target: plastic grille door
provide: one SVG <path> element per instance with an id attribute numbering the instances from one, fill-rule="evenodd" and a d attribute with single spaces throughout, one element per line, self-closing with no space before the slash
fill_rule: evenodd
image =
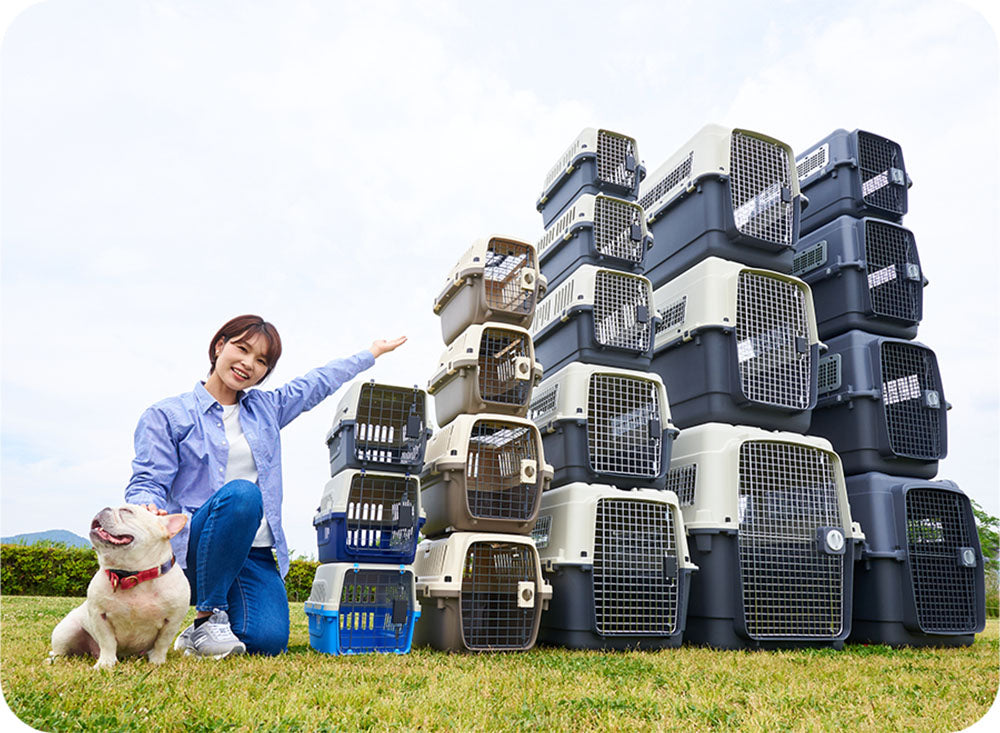
<path id="1" fill-rule="evenodd" d="M 907 492 L 905 500 L 906 510 L 907 541 L 918 622 L 925 632 L 974 632 L 977 627 L 976 598 L 976 568 L 962 566 L 959 561 L 960 549 L 973 547 L 975 530 L 968 521 L 967 499 L 952 492 L 926 488 L 915 488 Z"/>
<path id="2" fill-rule="evenodd" d="M 922 298 L 923 284 L 912 235 L 907 229 L 871 220 L 865 222 L 865 245 L 868 286 L 872 310 L 875 315 L 900 319 L 918 323 L 922 317 Z"/>
<path id="3" fill-rule="evenodd" d="M 527 520 L 533 511 L 539 484 L 537 477 L 539 459 L 531 430 L 525 426 L 484 420 L 475 422 L 470 438 L 466 466 L 466 495 L 470 515 L 475 518 Z"/>
<path id="4" fill-rule="evenodd" d="M 600 254 L 633 263 L 642 263 L 644 254 L 644 243 L 641 231 L 643 212 L 641 208 L 627 202 L 611 199 L 604 196 L 595 198 L 594 226 L 595 248 Z"/>
<path id="5" fill-rule="evenodd" d="M 791 173 L 792 169 L 787 151 L 780 146 L 734 131 L 732 135 L 731 152 L 730 180 L 734 218 L 737 229 L 743 234 L 765 241 L 789 246 L 794 244 L 794 207 L 792 202 Z"/>
<path id="6" fill-rule="evenodd" d="M 740 448 L 739 473 L 739 518 L 738 547 L 746 628 L 749 635 L 756 639 L 790 637 L 821 638 L 838 637 L 843 627 L 843 555 L 820 553 L 816 532 L 823 527 L 842 527 L 833 467 L 829 455 L 807 446 L 765 441 L 746 441 Z"/>
<path id="7" fill-rule="evenodd" d="M 678 603 L 677 556 L 671 511 L 668 505 L 632 500 L 600 499 L 597 506 L 594 535 L 593 579 L 596 631 L 603 635 L 670 635 L 675 629 Z"/>
<path id="8" fill-rule="evenodd" d="M 649 290 L 648 281 L 643 278 L 621 274 L 606 269 L 596 273 L 594 301 L 594 320 L 595 340 L 602 346 L 634 351 L 641 354 L 648 351 L 651 339 Z"/>
<path id="9" fill-rule="evenodd" d="M 346 549 L 350 551 L 397 553 L 415 545 L 419 522 L 416 506 L 418 487 L 416 479 L 406 476 L 374 476 L 361 472 L 353 477 L 349 491 L 346 512 Z"/>
<path id="10" fill-rule="evenodd" d="M 744 395 L 751 401 L 800 410 L 808 409 L 811 403 L 811 354 L 805 291 L 791 283 L 780 279 L 749 272 L 741 272 L 738 283 L 736 336 L 740 378 Z"/>
<path id="11" fill-rule="evenodd" d="M 421 429 L 425 422 L 423 401 L 416 390 L 365 383 L 360 391 L 356 416 L 356 456 L 359 460 L 391 464 L 411 464 L 418 461 L 423 445 Z"/>
<path id="12" fill-rule="evenodd" d="M 858 131 L 858 164 L 861 181 L 862 197 L 866 203 L 892 213 L 902 215 L 906 211 L 905 186 L 905 175 L 903 171 L 901 150 L 898 145 L 889 140 L 860 131 Z"/>
<path id="13" fill-rule="evenodd" d="M 497 239 L 493 239 L 490 244 L 491 248 L 487 250 L 483 276 L 486 302 L 488 308 L 495 311 L 513 314 L 530 314 L 535 307 L 536 291 L 533 275 L 530 283 L 524 282 L 525 269 L 532 270 L 534 259 L 531 245 L 523 243 Z"/>
<path id="14" fill-rule="evenodd" d="M 942 458 L 941 394 L 936 359 L 930 350 L 903 343 L 885 342 L 881 344 L 882 397 L 891 451 L 896 455 L 925 460 L 936 460 Z"/>
<path id="15" fill-rule="evenodd" d="M 413 613 L 412 592 L 413 582 L 412 573 L 408 571 L 402 573 L 395 569 L 379 570 L 364 569 L 345 573 L 339 608 L 339 632 L 341 652 L 404 651 L 408 644 Z"/>
<path id="16" fill-rule="evenodd" d="M 479 392 L 484 402 L 507 405 L 526 405 L 530 396 L 532 388 L 532 366 L 527 335 L 504 329 L 489 328 L 483 330 L 479 348 Z"/>
<path id="17" fill-rule="evenodd" d="M 599 373 L 590 377 L 588 404 L 588 448 L 591 467 L 595 472 L 641 477 L 657 477 L 661 474 L 662 434 L 659 399 L 655 383 L 649 380 Z"/>
<path id="18" fill-rule="evenodd" d="M 597 151 L 598 176 L 601 180 L 629 190 L 634 190 L 636 185 L 637 163 L 634 141 L 629 137 L 611 133 L 601 129 L 598 134 Z"/>
<path id="19" fill-rule="evenodd" d="M 465 644 L 470 649 L 523 649 L 531 644 L 538 604 L 533 603 L 529 606 L 519 602 L 519 584 L 526 582 L 537 583 L 534 549 L 524 544 L 476 542 L 469 547 L 464 561 L 461 595 L 462 630 Z"/>

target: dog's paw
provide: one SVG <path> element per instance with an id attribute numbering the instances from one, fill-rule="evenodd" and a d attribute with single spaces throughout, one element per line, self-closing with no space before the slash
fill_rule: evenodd
<path id="1" fill-rule="evenodd" d="M 54 664 L 54 662 L 57 656 L 54 651 L 50 651 L 48 657 L 44 660 L 44 664 L 50 665 Z"/>
<path id="2" fill-rule="evenodd" d="M 114 667 L 117 662 L 116 657 L 105 658 L 101 656 L 93 666 L 94 670 L 109 669 Z"/>
<path id="3" fill-rule="evenodd" d="M 151 651 L 147 653 L 147 658 L 150 664 L 157 665 L 163 664 L 166 661 L 167 653 L 165 650 L 161 652 Z"/>

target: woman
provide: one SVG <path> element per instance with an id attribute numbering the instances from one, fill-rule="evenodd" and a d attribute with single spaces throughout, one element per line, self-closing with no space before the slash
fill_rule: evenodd
<path id="1" fill-rule="evenodd" d="M 189 525 L 172 539 L 175 554 L 189 581 L 197 619 L 178 637 L 174 647 L 190 654 L 218 658 L 246 652 L 276 654 L 286 649 L 289 632 L 288 604 L 283 579 L 288 569 L 288 549 L 281 522 L 282 485 L 279 429 L 335 392 L 343 384 L 374 364 L 375 358 L 400 346 L 407 338 L 375 341 L 369 349 L 346 359 L 335 360 L 273 391 L 251 390 L 271 373 L 281 354 L 281 340 L 273 325 L 252 314 L 231 319 L 214 335 L 209 346 L 210 373 L 206 381 L 195 384 L 194 391 L 160 401 L 145 411 L 136 428 L 133 473 L 125 492 L 126 502 L 143 505 L 157 514 L 183 513 L 190 517 Z"/>

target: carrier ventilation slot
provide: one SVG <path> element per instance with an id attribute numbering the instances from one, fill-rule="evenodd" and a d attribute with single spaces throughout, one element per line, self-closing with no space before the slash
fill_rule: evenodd
<path id="1" fill-rule="evenodd" d="M 687 296 L 685 293 L 680 299 L 669 305 L 657 311 L 661 319 L 660 324 L 656 326 L 656 333 L 658 334 L 684 323 L 686 316 L 686 310 Z"/>
<path id="2" fill-rule="evenodd" d="M 545 549 L 548 545 L 551 529 L 552 519 L 552 515 L 539 515 L 536 522 L 535 526 L 532 530 L 531 535 L 537 549 Z"/>
<path id="3" fill-rule="evenodd" d="M 695 490 L 697 478 L 697 464 L 688 464 L 688 465 L 671 468 L 667 475 L 667 479 L 665 488 L 676 493 L 680 506 L 693 506 L 695 501 Z"/>
<path id="4" fill-rule="evenodd" d="M 841 371 L 841 354 L 833 354 L 822 358 L 818 361 L 818 387 L 817 391 L 818 395 L 823 395 L 837 390 L 840 388 L 842 380 Z"/>
<path id="5" fill-rule="evenodd" d="M 747 441 L 740 447 L 738 544 L 743 605 L 747 631 L 752 638 L 836 638 L 843 629 L 843 555 L 821 553 L 818 548 L 817 530 L 824 527 L 842 527 L 836 484 L 831 459 L 827 453 L 807 446 L 767 441 Z"/>
<path id="6" fill-rule="evenodd" d="M 688 179 L 691 174 L 694 152 L 690 151 L 685 160 L 672 170 L 663 178 L 654 185 L 639 201 L 640 206 L 647 211 L 666 194 L 676 186 Z"/>
<path id="7" fill-rule="evenodd" d="M 828 164 L 829 158 L 829 144 L 825 144 L 805 155 L 797 162 L 796 169 L 798 179 L 800 183 L 814 175 L 824 170 Z"/>
<path id="8" fill-rule="evenodd" d="M 792 274 L 799 277 L 820 267 L 826 264 L 827 260 L 827 240 L 821 240 L 821 241 L 797 253 L 793 259 Z"/>
<path id="9" fill-rule="evenodd" d="M 559 388 L 559 384 L 557 383 L 552 386 L 542 391 L 537 392 L 529 408 L 529 419 L 537 423 L 541 417 L 545 417 L 556 410 Z"/>
<path id="10" fill-rule="evenodd" d="M 576 217 L 576 206 L 574 205 L 565 213 L 549 228 L 538 242 L 536 247 L 539 257 L 556 241 L 561 240 L 570 229 Z"/>

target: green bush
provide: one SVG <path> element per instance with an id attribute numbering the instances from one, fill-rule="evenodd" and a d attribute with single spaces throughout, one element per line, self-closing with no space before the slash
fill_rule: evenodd
<path id="1" fill-rule="evenodd" d="M 32 545 L 0 544 L 0 593 L 7 595 L 55 596 L 85 597 L 88 584 L 99 568 L 95 551 L 88 548 L 72 548 L 57 544 Z M 320 563 L 299 559 L 292 561 L 285 581 L 289 602 L 305 601 L 309 596 L 316 567 Z"/>

